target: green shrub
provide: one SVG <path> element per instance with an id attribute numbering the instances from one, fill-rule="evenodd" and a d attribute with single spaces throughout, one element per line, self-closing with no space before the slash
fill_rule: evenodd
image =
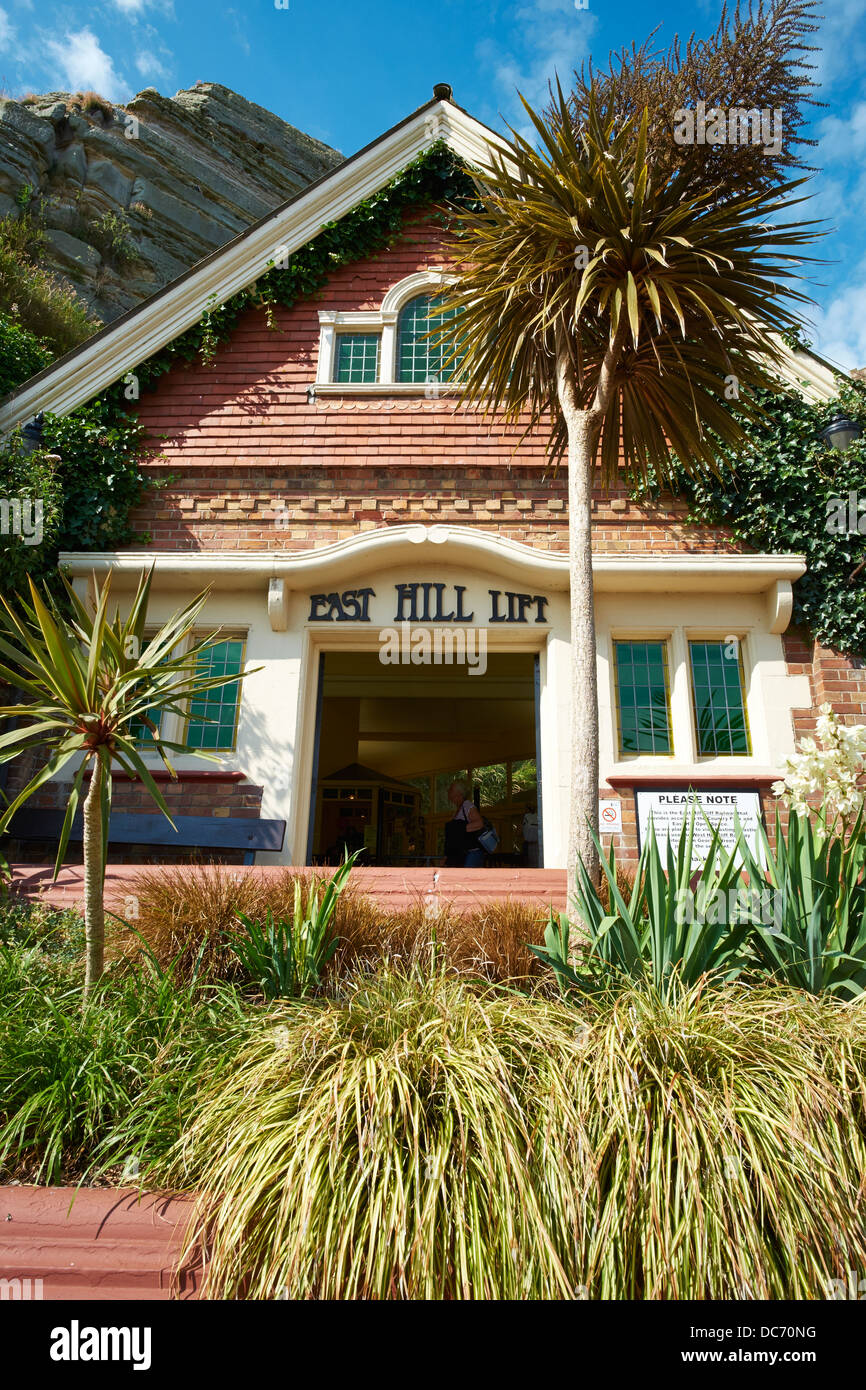
<path id="1" fill-rule="evenodd" d="M 28 455 L 20 446 L 20 435 L 11 437 L 0 457 L 0 495 L 8 511 L 5 521 L 9 529 L 0 536 L 0 589 L 7 597 L 16 590 L 26 588 L 26 576 L 39 576 L 53 566 L 62 522 L 63 500 L 58 465 L 48 457 L 45 448 Z M 13 509 L 17 506 L 21 508 L 21 515 L 16 519 Z"/>
<path id="2" fill-rule="evenodd" d="M 750 939 L 754 951 L 763 968 L 780 981 L 813 994 L 826 992 L 854 999 L 866 991 L 866 827 L 862 811 L 848 834 L 828 833 L 808 817 L 790 813 L 787 831 L 783 832 L 777 806 L 775 824 L 775 845 L 771 847 L 762 825 L 759 830 L 757 856 L 740 833 L 740 852 L 752 883 L 769 883 L 774 895 L 774 916 L 770 924 L 755 920 Z"/>
<path id="3" fill-rule="evenodd" d="M 579 1010 L 495 987 L 482 993 L 454 975 L 389 972 L 356 983 L 338 1002 L 285 1004 L 262 1017 L 233 1061 L 201 1091 L 185 1135 L 151 1177 L 201 1194 L 188 1243 L 207 1242 L 210 1297 L 375 1299 L 634 1298 L 720 1299 L 825 1297 L 828 1281 L 865 1266 L 866 1248 L 860 1193 L 866 1155 L 862 1123 L 866 1056 L 866 1016 L 861 1009 L 778 989 L 633 986 Z"/>
<path id="4" fill-rule="evenodd" d="M 230 932 L 228 945 L 241 963 L 249 979 L 259 987 L 267 999 L 303 996 L 320 987 L 325 969 L 337 949 L 338 941 L 334 926 L 334 917 L 339 898 L 347 884 L 350 871 L 357 858 L 357 852 L 340 865 L 327 883 L 311 876 L 302 893 L 301 881 L 295 880 L 292 916 L 275 918 L 271 908 L 266 910 L 264 924 L 241 912 L 236 913 L 245 930 Z"/>
<path id="5" fill-rule="evenodd" d="M 544 1140 L 533 1138 L 542 1098 L 560 1097 L 569 1117 L 574 1110 L 561 1064 L 576 1053 L 573 1015 L 560 1004 L 536 1003 L 504 991 L 481 995 L 460 978 L 386 973 L 362 982 L 339 1003 L 299 1003 L 272 1011 L 225 1078 L 201 1094 L 190 1126 L 171 1159 L 157 1169 L 157 1180 L 208 1190 L 197 1235 L 208 1232 L 210 1296 L 272 1298 L 287 1287 L 291 1298 L 517 1298 L 570 1295 L 568 1272 L 544 1219 L 545 1182 L 540 1180 Z M 555 1165 L 559 1155 L 549 1148 L 544 1159 Z"/>
<path id="6" fill-rule="evenodd" d="M 19 322 L 5 313 L 0 313 L 0 398 L 5 397 L 20 385 L 50 364 L 53 355 L 49 348 L 33 333 Z"/>
<path id="7" fill-rule="evenodd" d="M 86 1009 L 82 1010 L 83 965 L 45 949 L 45 942 L 0 946 L 0 1174 L 25 1173 L 29 1181 L 56 1183 L 103 1172 L 133 1157 L 144 1165 L 176 1141 L 193 1107 L 202 1071 L 216 1076 L 247 1026 L 250 1015 L 232 989 L 205 992 L 177 986 L 171 974 L 145 966 L 121 978 L 103 977 Z"/>
<path id="8" fill-rule="evenodd" d="M 73 962 L 81 958 L 84 947 L 84 928 L 82 916 L 73 909 L 57 909 L 42 903 L 11 896 L 0 901 L 0 946 L 40 949 L 44 954 Z"/>
<path id="9" fill-rule="evenodd" d="M 692 868 L 696 813 L 694 807 L 682 826 L 676 850 L 667 838 L 663 855 L 651 823 L 643 845 L 628 900 L 621 890 L 622 879 L 612 844 L 607 858 L 599 839 L 594 835 L 605 882 L 604 894 L 579 861 L 573 903 L 587 934 L 587 950 L 580 972 L 571 963 L 569 918 L 563 913 L 557 921 L 551 912 L 543 944 L 530 947 L 537 957 L 552 968 L 562 989 L 619 984 L 629 980 L 646 981 L 658 989 L 695 984 L 709 974 L 731 980 L 745 967 L 754 895 L 748 892 L 735 851 L 725 852 L 718 829 L 710 826 L 709 845 L 700 871 Z"/>
<path id="10" fill-rule="evenodd" d="M 18 322 L 56 355 L 64 353 L 90 337 L 101 325 L 71 287 L 42 265 L 46 246 L 44 234 L 34 219 L 26 214 L 21 217 L 0 219 L 0 312 Z"/>
<path id="11" fill-rule="evenodd" d="M 429 960 L 433 941 L 440 959 L 451 969 L 484 980 L 525 982 L 540 974 L 540 967 L 525 943 L 539 931 L 543 919 L 537 906 L 517 900 L 497 901 L 467 912 L 456 911 L 447 901 L 431 903 L 421 900 L 390 912 L 356 889 L 351 880 L 337 901 L 333 923 L 339 944 L 326 973 L 330 984 L 358 971 L 375 971 L 385 958 L 405 965 Z M 177 960 L 178 979 L 188 979 L 200 953 L 199 978 L 204 981 L 239 981 L 242 975 L 239 960 L 227 943 L 238 913 L 263 922 L 270 910 L 274 919 L 293 915 L 295 884 L 300 880 L 304 907 L 307 901 L 310 874 L 287 868 L 283 873 L 246 872 L 218 864 L 143 869 L 129 888 L 136 901 L 135 936 L 131 933 L 119 943 L 122 953 L 135 957 L 142 939 L 164 969 Z"/>

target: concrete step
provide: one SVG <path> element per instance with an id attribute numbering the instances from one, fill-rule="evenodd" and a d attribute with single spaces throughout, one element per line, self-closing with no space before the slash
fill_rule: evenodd
<path id="1" fill-rule="evenodd" d="M 195 1298 L 201 1285 L 201 1269 L 194 1262 L 175 1282 L 174 1274 L 193 1204 L 189 1199 L 139 1193 L 129 1189 L 76 1189 L 15 1186 L 0 1188 L 0 1279 L 10 1282 L 2 1284 L 4 1298 L 14 1298 L 39 1286 L 13 1282 L 41 1280 L 41 1296 L 45 1299 L 89 1299 L 95 1300 Z"/>

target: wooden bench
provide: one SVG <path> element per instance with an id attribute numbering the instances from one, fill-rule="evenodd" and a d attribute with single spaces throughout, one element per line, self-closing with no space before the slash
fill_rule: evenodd
<path id="1" fill-rule="evenodd" d="M 162 814 L 111 812 L 108 837 L 109 844 L 133 844 L 164 848 L 193 848 L 207 850 L 244 850 L 243 864 L 254 864 L 255 852 L 279 852 L 283 846 L 286 824 L 284 820 L 238 817 L 174 816 L 175 832 Z M 28 810 L 18 812 L 7 833 L 13 839 L 59 842 L 64 815 L 61 810 Z M 74 820 L 70 840 L 78 842 L 83 839 L 83 822 L 80 812 Z"/>

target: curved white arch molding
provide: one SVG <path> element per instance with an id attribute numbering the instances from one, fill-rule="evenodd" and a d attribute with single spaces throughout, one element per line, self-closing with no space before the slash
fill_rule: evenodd
<path id="1" fill-rule="evenodd" d="M 441 563 L 443 547 L 448 547 L 448 562 L 528 585 L 543 586 L 550 591 L 568 591 L 569 560 L 565 552 L 544 550 L 475 527 L 438 523 L 428 526 L 416 523 L 381 528 L 352 536 L 311 551 L 268 550 L 255 552 L 197 551 L 62 552 L 58 562 L 74 577 L 82 578 L 114 572 L 117 583 L 135 583 L 141 572 L 154 567 L 154 587 L 173 585 L 185 580 L 199 588 L 211 583 L 215 588 L 264 587 L 268 592 L 269 613 L 276 631 L 287 618 L 288 591 L 303 585 L 332 586 L 351 579 L 356 581 L 371 569 L 392 568 L 404 560 L 416 565 L 428 545 Z M 600 553 L 593 557 L 594 582 L 598 592 L 725 592 L 766 593 L 769 630 L 780 633 L 789 625 L 792 603 L 791 584 L 807 570 L 804 556 L 787 554 Z"/>
<path id="2" fill-rule="evenodd" d="M 442 289 L 445 285 L 453 282 L 454 277 L 449 275 L 441 268 L 430 268 L 409 275 L 388 290 L 382 300 L 381 309 L 382 313 L 397 313 L 410 300 L 423 293 L 430 293 Z"/>

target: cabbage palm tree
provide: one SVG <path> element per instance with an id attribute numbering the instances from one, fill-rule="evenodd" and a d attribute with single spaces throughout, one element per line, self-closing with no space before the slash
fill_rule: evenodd
<path id="1" fill-rule="evenodd" d="M 590 99 L 586 119 L 576 128 L 572 108 L 559 87 L 545 120 L 523 103 L 537 134 L 537 148 L 515 131 L 486 170 L 473 172 L 479 201 L 458 217 L 455 240 L 456 278 L 444 307 L 462 313 L 457 374 L 464 400 L 547 433 L 553 459 L 567 458 L 571 613 L 571 749 L 568 866 L 571 882 L 579 855 L 597 877 L 598 720 L 591 539 L 591 497 L 597 480 L 607 487 L 623 475 L 631 482 L 672 482 L 671 454 L 691 473 L 717 469 L 712 436 L 731 442 L 742 437 L 743 427 L 729 410 L 733 402 L 743 416 L 758 413 L 748 394 L 753 387 L 779 387 L 772 369 L 781 352 L 777 335 L 796 326 L 792 305 L 808 298 L 793 287 L 800 261 L 790 254 L 812 238 L 811 224 L 778 221 L 800 180 L 737 192 L 695 179 L 694 167 L 655 166 L 647 157 L 648 110 L 624 117 Z"/>
<path id="2" fill-rule="evenodd" d="M 93 615 L 64 578 L 69 614 L 47 593 L 47 604 L 30 580 L 30 603 L 22 599 L 15 606 L 0 598 L 0 678 L 27 696 L 27 703 L 0 707 L 0 717 L 11 717 L 21 724 L 0 736 L 0 761 L 8 761 L 29 749 L 46 748 L 47 760 L 0 816 L 0 833 L 5 832 L 17 811 L 35 791 L 69 764 L 76 762 L 54 867 L 55 879 L 63 862 L 87 773 L 91 781 L 83 802 L 83 845 L 86 954 L 85 1000 L 104 967 L 104 913 L 103 894 L 114 764 L 143 783 L 153 800 L 174 828 L 165 800 L 142 757 L 139 745 L 143 726 L 150 730 L 152 744 L 172 777 L 176 776 L 167 751 L 187 751 L 182 745 L 164 741 L 158 727 L 162 713 L 184 714 L 187 702 L 206 691 L 239 679 L 235 676 L 202 676 L 199 659 L 214 643 L 214 634 L 183 649 L 209 597 L 206 590 L 172 615 L 152 637 L 145 638 L 152 571 L 142 577 L 126 618 L 109 617 L 110 574 L 99 589 Z M 214 756 L 192 750 L 215 762 Z"/>

